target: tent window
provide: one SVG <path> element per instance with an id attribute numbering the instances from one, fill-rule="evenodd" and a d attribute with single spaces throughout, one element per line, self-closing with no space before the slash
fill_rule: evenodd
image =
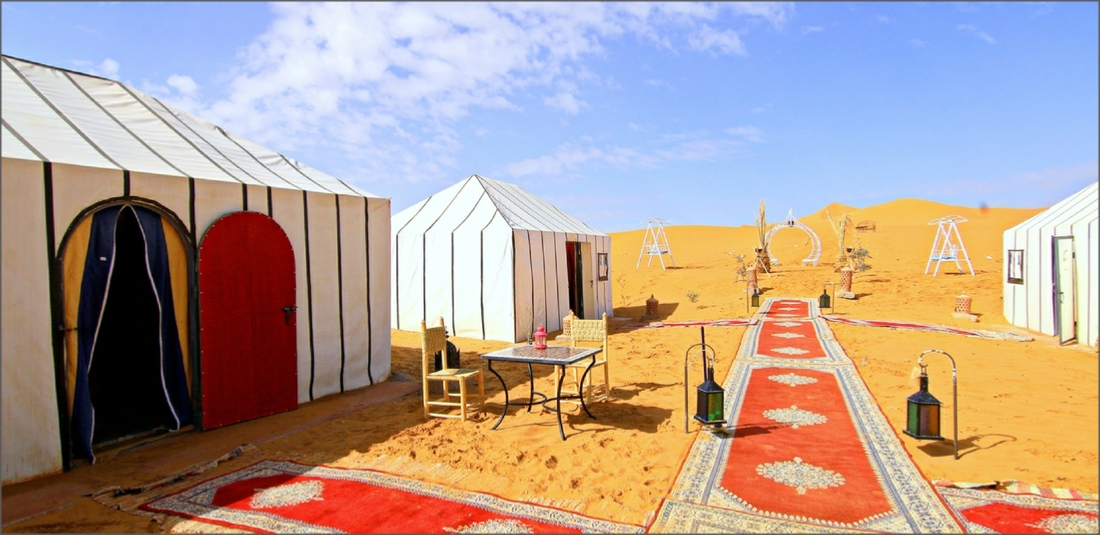
<path id="1" fill-rule="evenodd" d="M 597 253 L 598 259 L 598 281 L 607 281 L 609 276 L 608 253 Z"/>
<path id="2" fill-rule="evenodd" d="M 1024 250 L 1008 250 L 1007 263 L 1006 261 L 1007 271 L 1007 282 L 1011 284 L 1023 284 L 1023 268 Z"/>

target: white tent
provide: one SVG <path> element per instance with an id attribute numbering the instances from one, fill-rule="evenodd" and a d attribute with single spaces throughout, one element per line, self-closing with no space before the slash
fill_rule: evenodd
<path id="1" fill-rule="evenodd" d="M 385 380 L 390 375 L 389 248 L 390 202 L 235 135 L 118 82 L 3 56 L 2 63 L 2 340 L 2 480 L 6 484 L 69 468 L 77 454 L 94 459 L 92 444 L 110 432 L 124 438 L 136 430 L 124 427 L 146 406 L 155 406 L 148 429 L 137 429 L 137 434 L 182 428 L 192 421 L 198 428 L 211 428 L 295 408 L 300 403 Z M 144 293 L 153 301 L 127 303 Z M 154 354 L 137 347 L 151 340 Z M 152 327 L 137 327 L 151 315 Z"/>
<path id="2" fill-rule="evenodd" d="M 609 269 L 610 238 L 513 184 L 472 176 L 394 215 L 392 219 L 392 323 L 395 329 L 418 330 L 421 321 L 443 317 L 451 333 L 464 337 L 515 342 L 524 340 L 541 324 L 550 332 L 561 329 L 562 318 L 572 309 L 579 317 L 591 319 L 613 314 Z"/>
<path id="3" fill-rule="evenodd" d="M 1011 324 L 1059 337 L 1063 343 L 1075 339 L 1079 343 L 1096 347 L 1098 338 L 1098 296 L 1100 265 L 1098 258 L 1098 183 L 1092 184 L 1027 220 L 1004 232 L 1003 243 L 1005 253 L 1004 315 Z"/>

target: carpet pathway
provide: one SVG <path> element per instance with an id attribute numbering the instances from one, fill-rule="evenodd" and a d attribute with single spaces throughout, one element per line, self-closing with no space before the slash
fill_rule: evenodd
<path id="1" fill-rule="evenodd" d="M 723 387 L 726 393 L 727 433 L 700 433 L 670 494 L 648 531 L 655 532 L 773 532 L 884 531 L 902 533 L 939 533 L 964 531 L 949 507 L 913 463 L 850 360 L 835 339 L 813 300 L 768 298 L 756 316 L 761 320 L 749 327 Z"/>

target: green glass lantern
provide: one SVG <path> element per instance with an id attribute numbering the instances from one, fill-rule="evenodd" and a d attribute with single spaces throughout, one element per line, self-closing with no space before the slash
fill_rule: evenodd
<path id="1" fill-rule="evenodd" d="M 940 434 L 940 411 L 942 403 L 933 396 L 928 390 L 928 383 L 927 366 L 922 364 L 920 378 L 920 390 L 907 399 L 907 424 L 904 433 L 920 440 L 945 440 Z"/>
<path id="2" fill-rule="evenodd" d="M 819 298 L 819 309 L 831 308 L 831 299 L 827 291 L 827 288 L 823 288 L 823 294 Z"/>
<path id="3" fill-rule="evenodd" d="M 758 289 L 755 287 L 753 293 L 751 297 L 751 306 L 755 308 L 760 306 L 760 295 Z"/>
<path id="4" fill-rule="evenodd" d="M 706 381 L 697 387 L 697 412 L 695 416 L 696 420 L 705 425 L 719 425 L 725 423 L 723 411 L 724 411 L 724 392 L 722 388 L 711 379 L 707 379 Z"/>

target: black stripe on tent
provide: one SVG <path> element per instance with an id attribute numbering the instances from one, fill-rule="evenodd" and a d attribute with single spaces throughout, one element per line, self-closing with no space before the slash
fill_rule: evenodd
<path id="1" fill-rule="evenodd" d="M 65 76 L 86 98 L 92 102 L 105 114 L 113 120 L 121 128 L 153 154 L 159 158 L 167 165 L 177 172 L 180 176 L 189 176 L 183 171 L 158 152 L 143 139 L 130 130 L 128 127 L 106 109 L 101 103 L 90 95 L 83 87 L 78 84 L 69 72 L 61 71 Z"/>
<path id="2" fill-rule="evenodd" d="M 213 159 L 201 149 L 190 139 L 185 136 L 174 126 L 155 110 L 147 103 L 136 95 L 129 87 L 124 84 L 113 82 L 132 96 L 136 101 L 144 107 L 185 142 L 217 168 L 221 170 L 228 176 L 239 182 L 243 182 L 238 178 Z M 154 98 L 154 100 L 163 107 L 164 105 Z M 189 176 L 189 179 L 194 179 Z"/>
<path id="3" fill-rule="evenodd" d="M 230 137 L 226 131 L 219 126 L 214 125 L 215 131 L 222 135 L 223 137 L 236 146 L 255 161 L 261 167 L 279 179 L 285 182 L 294 189 L 304 189 L 295 185 L 259 161 L 258 158 Z M 195 131 L 188 126 L 195 134 L 201 138 L 216 151 L 224 157 L 231 161 L 235 166 L 251 178 L 262 185 L 269 185 L 258 177 L 248 172 L 241 166 L 227 156 L 218 149 L 204 136 L 199 132 Z"/>
<path id="4" fill-rule="evenodd" d="M 63 471 L 71 471 L 71 440 L 67 396 L 67 387 L 64 356 L 64 339 L 65 329 L 63 317 L 64 296 L 63 298 L 61 275 L 59 268 L 60 258 L 55 261 L 56 243 L 52 163 L 43 161 L 43 178 L 48 277 L 50 284 L 51 325 L 55 327 L 51 331 L 55 379 L 55 393 L 58 410 Z"/>
<path id="5" fill-rule="evenodd" d="M 112 158 L 98 145 L 94 142 L 48 98 L 32 83 L 31 83 L 21 71 L 13 66 L 9 60 L 5 57 L 0 59 L 15 73 L 26 86 L 30 89 L 60 118 L 103 157 L 119 169 L 125 168 Z"/>
<path id="6" fill-rule="evenodd" d="M 343 281 L 342 260 L 342 245 L 339 195 L 334 195 L 335 199 L 336 219 L 337 266 L 337 270 L 339 318 L 340 336 L 340 354 L 341 358 L 340 375 L 340 392 L 344 392 L 344 377 L 346 357 L 345 342 L 344 313 Z"/>
<path id="7" fill-rule="evenodd" d="M 420 215 L 420 211 L 427 205 L 431 197 L 423 200 L 416 212 L 405 224 L 394 233 L 394 280 L 399 283 L 401 279 L 400 275 L 401 271 L 400 255 L 401 249 L 399 246 L 401 235 L 401 231 L 408 227 L 410 222 Z M 394 307 L 397 311 L 397 324 L 395 328 L 401 330 L 401 292 L 394 292 Z"/>
<path id="8" fill-rule="evenodd" d="M 305 173 L 295 165 L 285 156 L 280 153 L 275 153 L 293 169 L 305 178 L 323 190 L 335 194 L 338 193 L 331 190 Z M 349 191 L 354 192 L 350 187 L 348 187 Z M 281 177 L 281 175 L 276 175 Z M 274 170 L 272 170 L 273 174 Z"/>
<path id="9" fill-rule="evenodd" d="M 470 182 L 466 180 L 439 213 L 433 222 L 425 228 L 422 234 L 422 248 L 423 252 L 422 259 L 423 263 L 422 276 L 423 285 L 422 296 L 424 311 L 422 316 L 427 322 L 427 269 L 428 265 L 426 243 L 427 234 L 449 209 L 465 187 Z M 453 274 L 454 270 L 453 255 L 453 230 L 452 233 L 451 271 L 452 275 L 452 305 L 453 303 Z M 454 326 L 452 322 L 451 328 L 451 332 L 454 333 Z"/>
<path id="10" fill-rule="evenodd" d="M 46 162 L 50 161 L 45 156 L 32 145 L 22 136 L 4 120 L 0 117 L 0 122 L 5 129 L 6 129 L 27 148 L 35 154 L 41 161 Z"/>
<path id="11" fill-rule="evenodd" d="M 131 180 L 130 171 L 123 169 L 123 196 L 126 197 L 130 196 L 131 188 Z"/>
<path id="12" fill-rule="evenodd" d="M 367 370 L 369 382 L 373 385 L 374 381 L 371 369 L 373 348 L 373 331 L 371 308 L 371 279 L 370 275 L 371 271 L 370 262 L 370 232 L 369 199 L 363 196 L 364 206 L 364 223 L 366 247 L 366 277 L 367 299 L 368 348 L 367 355 L 368 362 Z"/>
<path id="13" fill-rule="evenodd" d="M 196 220 L 196 196 L 195 179 L 192 177 L 188 177 L 189 191 L 189 229 L 193 243 L 198 243 L 197 237 Z"/>
<path id="14" fill-rule="evenodd" d="M 455 278 L 455 245 L 454 243 L 455 233 L 469 218 L 474 212 L 485 194 L 483 189 L 481 195 L 479 195 L 478 200 L 473 203 L 469 211 L 463 219 L 451 230 L 451 279 L 452 331 L 455 335 L 458 332 L 456 315 L 455 290 L 456 283 Z"/>
<path id="15" fill-rule="evenodd" d="M 484 284 L 485 280 L 484 267 L 484 231 L 488 228 L 498 215 L 501 215 L 499 211 L 494 210 L 494 212 L 490 219 L 479 232 L 479 238 L 480 242 L 479 249 L 480 271 L 480 289 L 479 293 L 480 301 L 480 311 L 482 334 L 482 339 L 487 339 L 485 317 L 485 288 Z M 513 294 L 514 292 L 514 260 L 511 269 L 513 276 Z"/>
<path id="16" fill-rule="evenodd" d="M 266 186 L 267 200 L 268 208 L 267 213 L 268 217 L 273 218 L 273 211 L 272 190 L 272 186 Z"/>
<path id="17" fill-rule="evenodd" d="M 563 316 L 560 311 L 561 307 L 561 296 L 562 294 L 558 278 L 559 273 L 558 252 L 559 254 L 558 243 L 556 237 L 556 232 L 552 233 L 553 241 L 552 249 L 554 252 L 554 279 L 556 292 L 555 307 L 557 316 L 556 318 L 559 322 Z"/>
<path id="18" fill-rule="evenodd" d="M 309 399 L 312 401 L 314 398 L 313 390 L 315 377 L 315 346 L 314 341 L 312 288 L 310 250 L 308 204 L 308 192 L 302 191 L 303 198 L 305 246 L 306 281 L 307 297 L 307 309 L 309 316 L 309 330 L 310 364 Z"/>
<path id="19" fill-rule="evenodd" d="M 512 276 L 513 302 L 514 316 L 514 320 L 518 320 L 518 297 L 516 294 L 516 276 L 515 259 L 516 255 L 515 251 L 516 245 L 516 233 L 514 228 L 511 233 L 512 244 L 511 255 L 511 260 L 512 264 L 511 268 Z M 516 331 L 516 321 L 514 321 L 513 328 L 514 331 L 513 336 L 513 341 L 515 340 L 517 332 Z"/>
<path id="20" fill-rule="evenodd" d="M 532 316 L 530 319 L 531 323 L 529 327 L 530 329 L 529 336 L 533 336 L 534 331 L 535 307 L 534 301 L 535 295 L 533 264 L 533 254 L 531 242 L 530 230 L 525 230 L 529 256 L 528 263 L 531 276 L 530 284 L 531 286 L 531 310 Z"/>
<path id="21" fill-rule="evenodd" d="M 248 185 L 243 183 L 241 184 L 242 190 L 242 210 L 247 211 L 249 210 L 248 189 Z"/>

